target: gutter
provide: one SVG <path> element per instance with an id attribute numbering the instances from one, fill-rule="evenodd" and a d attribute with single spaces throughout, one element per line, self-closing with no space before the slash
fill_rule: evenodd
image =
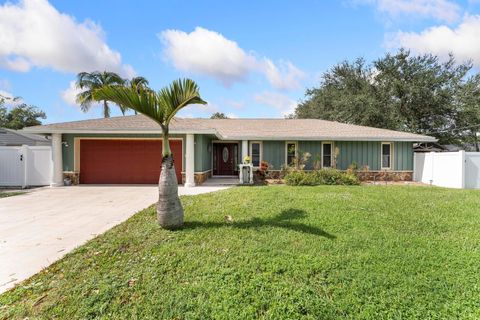
<path id="1" fill-rule="evenodd" d="M 215 136 L 220 140 L 247 140 L 251 141 L 258 140 L 284 141 L 288 140 L 299 141 L 375 141 L 384 142 L 388 141 L 397 142 L 437 142 L 438 139 L 428 136 L 423 136 L 407 138 L 397 137 L 370 137 L 366 136 L 348 137 L 322 136 L 299 137 L 289 136 L 224 136 L 214 129 L 198 129 L 194 130 L 171 130 L 169 134 L 210 134 Z M 103 130 L 81 129 L 50 129 L 46 128 L 42 129 L 33 129 L 25 128 L 20 131 L 28 133 L 39 134 L 52 134 L 56 133 L 65 134 L 160 134 L 162 133 L 160 129 L 156 130 L 147 129 L 143 130 L 132 130 L 116 129 Z"/>

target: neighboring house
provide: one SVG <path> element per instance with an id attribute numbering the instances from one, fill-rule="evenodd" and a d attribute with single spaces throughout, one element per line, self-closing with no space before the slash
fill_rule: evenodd
<path id="1" fill-rule="evenodd" d="M 23 132 L 5 128 L 0 128 L 0 146 L 20 146 L 24 145 L 33 146 L 40 146 L 51 145 L 51 141 L 44 136 L 33 134 Z"/>
<path id="2" fill-rule="evenodd" d="M 411 180 L 413 169 L 413 144 L 423 142 L 437 142 L 433 137 L 395 131 L 313 119 L 197 119 L 175 118 L 170 125 L 171 143 L 179 182 L 185 181 L 186 187 L 202 183 L 211 176 L 232 176 L 237 174 L 237 166 L 246 155 L 250 156 L 255 167 L 266 160 L 270 165 L 269 171 L 274 174 L 303 152 L 309 152 L 312 156 L 306 166 L 307 170 L 312 169 L 315 159 L 324 167 L 335 167 L 345 171 L 353 162 L 360 168 L 367 166 L 372 176 L 389 174 L 394 179 Z M 142 115 L 135 115 L 52 124 L 25 128 L 25 132 L 52 135 L 54 166 L 54 180 L 52 185 L 60 185 L 65 174 L 82 183 L 123 184 L 158 183 L 161 158 L 161 132 L 157 123 Z"/>

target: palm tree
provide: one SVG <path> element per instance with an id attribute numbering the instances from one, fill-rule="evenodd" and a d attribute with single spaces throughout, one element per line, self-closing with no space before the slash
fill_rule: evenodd
<path id="1" fill-rule="evenodd" d="M 84 91 L 80 92 L 76 97 L 76 102 L 80 105 L 82 112 L 87 112 L 95 101 L 97 101 L 93 99 L 93 92 L 98 89 L 106 85 L 121 85 L 126 81 L 119 76 L 119 75 L 113 72 L 106 72 L 108 71 L 101 72 L 95 71 L 90 73 L 86 72 L 82 72 L 77 75 L 76 87 Z M 103 104 L 103 113 L 105 118 L 110 117 L 110 109 L 108 104 L 108 100 L 102 100 Z M 123 114 L 126 111 L 121 108 Z"/>
<path id="2" fill-rule="evenodd" d="M 146 78 L 139 76 L 135 77 L 133 77 L 133 78 L 129 80 L 125 80 L 125 84 L 133 89 L 138 91 L 138 88 L 149 89 L 149 82 Z M 123 107 L 121 107 L 122 111 L 123 114 L 125 111 Z M 138 112 L 134 110 L 135 116 L 137 113 Z"/>
<path id="3" fill-rule="evenodd" d="M 131 78 L 133 79 L 127 80 L 126 79 L 126 83 L 127 85 L 132 87 L 133 88 L 137 88 L 141 87 L 145 89 L 148 88 L 149 84 L 149 82 L 146 78 L 139 76 L 135 77 Z"/>
<path id="4" fill-rule="evenodd" d="M 135 87 L 124 85 L 107 85 L 94 91 L 93 98 L 97 101 L 101 101 L 106 100 L 111 101 L 126 109 L 131 109 L 150 118 L 160 125 L 162 132 L 163 139 L 162 148 L 162 160 L 161 171 L 159 181 L 159 198 L 157 204 L 157 218 L 160 225 L 165 228 L 170 229 L 174 229 L 183 226 L 183 210 L 178 195 L 178 189 L 177 178 L 175 173 L 173 157 L 169 143 L 169 126 L 170 122 L 178 111 L 188 105 L 193 104 L 207 104 L 200 96 L 198 86 L 193 80 L 187 79 L 174 80 L 168 87 L 163 88 L 157 92 L 147 87 Z"/>

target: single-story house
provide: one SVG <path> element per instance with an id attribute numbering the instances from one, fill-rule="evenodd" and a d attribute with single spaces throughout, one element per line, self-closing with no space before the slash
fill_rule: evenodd
<path id="1" fill-rule="evenodd" d="M 20 146 L 24 145 L 33 146 L 47 146 L 51 145 L 51 141 L 44 136 L 22 132 L 21 131 L 4 128 L 0 128 L 0 146 Z"/>
<path id="2" fill-rule="evenodd" d="M 246 155 L 250 156 L 254 167 L 258 167 L 263 160 L 269 163 L 269 173 L 280 172 L 282 166 L 290 164 L 295 157 L 308 151 L 312 156 L 304 169 L 312 170 L 315 161 L 323 167 L 334 167 L 345 171 L 353 162 L 360 168 L 367 166 L 371 175 L 380 174 L 403 180 L 411 180 L 413 169 L 413 144 L 421 142 L 436 142 L 435 137 L 315 119 L 199 119 L 177 118 L 171 121 L 170 140 L 179 182 L 189 186 L 202 183 L 211 176 L 237 176 L 238 165 Z M 108 118 L 58 123 L 26 128 L 24 132 L 51 135 L 54 164 L 53 185 L 61 185 L 64 177 L 68 176 L 82 184 L 149 184 L 158 182 L 161 159 L 161 131 L 157 123 L 142 115 L 133 115 Z"/>

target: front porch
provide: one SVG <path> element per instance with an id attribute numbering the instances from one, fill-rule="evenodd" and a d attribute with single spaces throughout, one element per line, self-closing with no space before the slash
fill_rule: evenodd
<path id="1" fill-rule="evenodd" d="M 248 155 L 248 141 L 234 140 L 217 140 L 213 137 L 207 137 L 203 135 L 199 135 L 187 134 L 185 146 L 185 166 L 182 175 L 182 181 L 185 187 L 192 187 L 198 185 L 237 185 L 239 182 L 238 173 L 238 166 L 244 157 Z"/>

